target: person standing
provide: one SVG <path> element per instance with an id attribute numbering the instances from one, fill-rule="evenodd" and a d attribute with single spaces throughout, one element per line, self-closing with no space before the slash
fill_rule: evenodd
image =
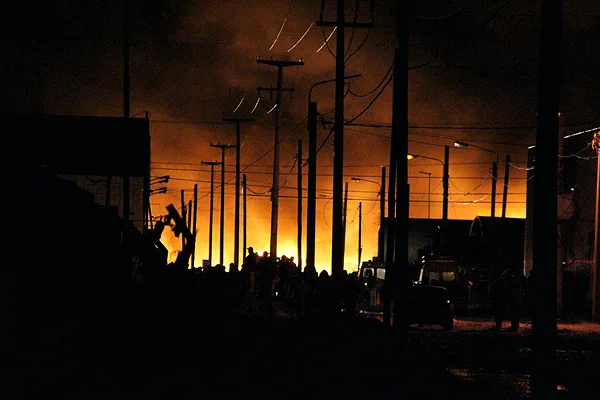
<path id="1" fill-rule="evenodd" d="M 505 318 L 506 312 L 506 304 L 507 300 L 506 291 L 506 275 L 504 272 L 496 279 L 491 288 L 491 292 L 492 308 L 494 314 L 495 326 L 496 331 L 502 329 L 502 323 Z"/>
<path id="2" fill-rule="evenodd" d="M 257 269 L 258 260 L 258 256 L 254 251 L 253 247 L 248 247 L 248 255 L 244 258 L 242 267 L 242 271 L 245 276 L 247 282 L 248 288 L 248 295 L 250 298 L 254 298 L 256 293 L 255 286 L 255 281 Z"/>

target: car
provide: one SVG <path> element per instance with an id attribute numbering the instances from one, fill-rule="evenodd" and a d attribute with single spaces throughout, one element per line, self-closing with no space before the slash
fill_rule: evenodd
<path id="1" fill-rule="evenodd" d="M 408 324 L 411 325 L 417 324 L 422 325 L 439 325 L 445 330 L 453 330 L 454 326 L 454 307 L 447 289 L 442 286 L 416 284 L 411 287 L 408 304 Z"/>

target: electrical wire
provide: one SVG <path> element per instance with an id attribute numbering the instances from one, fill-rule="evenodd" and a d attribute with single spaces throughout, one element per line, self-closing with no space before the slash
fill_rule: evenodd
<path id="1" fill-rule="evenodd" d="M 322 48 L 326 46 L 332 56 L 335 57 L 335 55 L 331 50 L 329 47 L 328 42 L 331 37 L 336 30 L 337 29 L 337 25 L 336 27 L 334 27 L 331 33 L 325 39 L 325 33 L 323 28 L 321 29 L 323 33 L 324 43 L 319 47 L 315 53 L 318 53 Z"/>
<path id="2" fill-rule="evenodd" d="M 349 89 L 350 94 L 351 94 L 356 97 L 366 97 L 370 95 L 380 88 L 380 86 L 384 83 L 388 76 L 392 71 L 395 64 L 393 62 L 388 69 L 384 76 L 375 88 L 374 88 L 370 91 L 364 94 L 359 94 L 354 92 Z"/>
<path id="3" fill-rule="evenodd" d="M 245 98 L 245 95 L 244 95 L 238 104 L 232 112 L 233 113 L 235 113 L 239 108 L 243 102 Z"/>
<path id="4" fill-rule="evenodd" d="M 469 0 L 456 9 L 444 15 L 438 16 L 427 17 L 425 16 L 418 16 L 414 18 L 425 20 L 441 20 L 447 18 L 456 14 L 463 10 L 464 8 L 470 4 L 474 0 Z"/>
<path id="5" fill-rule="evenodd" d="M 500 12 L 504 10 L 513 0 L 508 0 L 502 4 L 491 16 L 486 19 L 486 21 L 474 30 L 467 36 L 462 37 L 466 44 L 466 39 L 469 39 L 475 37 L 475 33 L 486 27 L 490 22 L 498 16 Z M 448 45 L 445 51 L 440 55 L 434 57 L 428 61 L 421 64 L 410 67 L 408 67 L 408 71 L 419 69 L 427 66 L 446 57 L 450 54 L 450 45 Z"/>
<path id="6" fill-rule="evenodd" d="M 392 74 L 388 80 L 378 93 L 362 111 L 352 118 L 346 121 L 344 124 L 348 124 L 353 122 L 354 121 L 366 112 L 375 102 L 380 96 L 387 87 L 392 80 L 394 75 Z"/>
<path id="7" fill-rule="evenodd" d="M 286 51 L 289 52 L 295 48 L 304 38 L 308 33 L 313 26 L 314 24 L 314 22 L 311 23 L 311 24 L 305 32 L 300 38 L 291 48 Z"/>
<path id="8" fill-rule="evenodd" d="M 274 46 L 279 38 L 280 35 L 284 27 L 287 20 L 287 17 L 286 17 L 283 22 L 276 37 L 274 41 L 269 49 L 270 52 Z"/>

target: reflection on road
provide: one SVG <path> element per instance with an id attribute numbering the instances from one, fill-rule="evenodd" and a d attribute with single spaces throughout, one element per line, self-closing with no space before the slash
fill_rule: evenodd
<path id="1" fill-rule="evenodd" d="M 523 373 L 518 373 L 504 370 L 474 369 L 448 368 L 447 370 L 451 375 L 468 381 L 477 383 L 492 387 L 499 392 L 508 394 L 520 398 L 531 398 L 531 375 Z M 564 392 L 568 391 L 567 387 L 563 385 L 557 385 L 558 392 Z"/>
<path id="2" fill-rule="evenodd" d="M 481 384 L 491 387 L 500 392 L 507 393 L 518 397 L 529 398 L 531 394 L 531 376 L 528 374 L 511 372 L 502 370 L 476 369 L 470 369 L 448 368 L 447 371 L 452 375 L 471 382 L 475 382 Z"/>

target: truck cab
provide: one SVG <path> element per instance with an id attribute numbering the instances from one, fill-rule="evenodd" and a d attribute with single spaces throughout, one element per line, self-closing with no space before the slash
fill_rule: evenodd
<path id="1" fill-rule="evenodd" d="M 383 315 L 383 302 L 381 298 L 380 292 L 385 280 L 385 266 L 383 262 L 379 262 L 375 257 L 373 260 L 363 262 L 358 273 L 358 278 L 362 289 L 360 293 L 358 304 L 358 310 L 360 314 L 375 315 Z"/>
<path id="2" fill-rule="evenodd" d="M 464 277 L 457 262 L 450 257 L 443 256 L 433 257 L 429 257 L 423 256 L 416 280 L 416 284 L 421 285 L 426 285 L 441 286 L 446 288 L 450 297 L 458 309 L 466 306 L 468 295 L 468 282 Z"/>

